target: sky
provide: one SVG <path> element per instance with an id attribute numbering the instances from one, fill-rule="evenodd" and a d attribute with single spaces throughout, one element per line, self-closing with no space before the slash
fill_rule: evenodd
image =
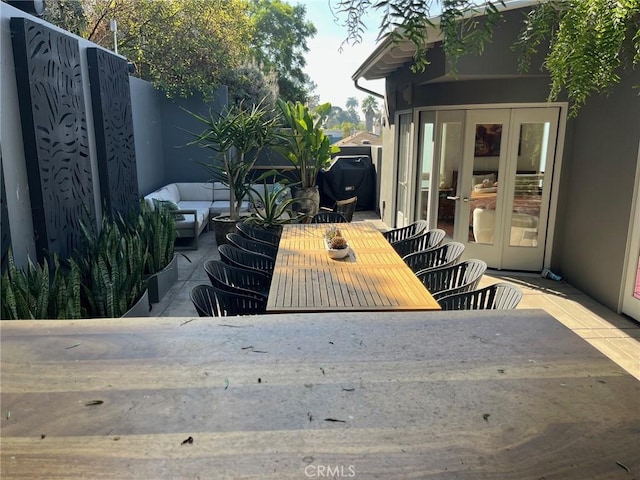
<path id="1" fill-rule="evenodd" d="M 360 104 L 368 94 L 355 88 L 351 76 L 362 64 L 375 48 L 380 15 L 373 11 L 367 15 L 365 20 L 369 28 L 363 37 L 362 43 L 353 46 L 345 45 L 341 54 L 338 49 L 347 35 L 347 29 L 336 22 L 329 7 L 329 0 L 306 0 L 289 3 L 301 3 L 306 6 L 307 13 L 306 18 L 314 24 L 317 30 L 316 35 L 308 41 L 309 51 L 306 55 L 307 64 L 305 71 L 317 86 L 315 92 L 319 97 L 320 103 L 329 102 L 334 106 L 346 107 L 346 99 L 355 96 Z M 368 89 L 384 94 L 384 80 L 369 82 L 363 79 L 358 83 Z M 378 99 L 380 105 L 382 99 Z M 360 107 L 356 110 L 360 113 Z"/>

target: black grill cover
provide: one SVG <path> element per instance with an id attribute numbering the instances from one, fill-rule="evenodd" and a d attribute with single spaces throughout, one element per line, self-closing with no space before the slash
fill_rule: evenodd
<path id="1" fill-rule="evenodd" d="M 362 155 L 355 155 L 351 156 L 337 156 L 329 169 L 319 173 L 318 182 L 321 200 L 321 205 L 331 208 L 336 201 L 350 198 L 354 196 L 358 197 L 356 210 L 374 210 L 376 198 L 376 173 L 370 156 Z"/>

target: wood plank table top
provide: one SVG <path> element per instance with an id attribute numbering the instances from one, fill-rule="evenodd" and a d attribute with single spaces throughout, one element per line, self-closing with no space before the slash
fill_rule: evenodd
<path id="1" fill-rule="evenodd" d="M 504 312 L 370 312 L 268 315 L 232 318 L 173 318 L 22 321 L 0 322 L 2 363 L 0 477 L 4 479 L 280 479 L 332 478 L 379 479 L 425 478 L 436 479 L 634 479 L 640 474 L 640 382 L 542 310 L 516 310 Z"/>
<path id="2" fill-rule="evenodd" d="M 350 254 L 344 259 L 330 259 L 325 247 L 324 236 L 329 224 L 305 224 L 285 225 L 279 246 L 266 311 L 271 312 L 360 311 L 391 310 L 439 310 L 440 306 L 376 228 L 365 222 L 338 224 L 350 247 Z"/>

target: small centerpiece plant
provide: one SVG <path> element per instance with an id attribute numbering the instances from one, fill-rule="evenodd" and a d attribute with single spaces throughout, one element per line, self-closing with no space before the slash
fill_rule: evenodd
<path id="1" fill-rule="evenodd" d="M 347 240 L 343 235 L 340 229 L 336 226 L 330 226 L 325 232 L 325 237 L 328 248 L 337 250 L 346 249 L 348 246 Z"/>

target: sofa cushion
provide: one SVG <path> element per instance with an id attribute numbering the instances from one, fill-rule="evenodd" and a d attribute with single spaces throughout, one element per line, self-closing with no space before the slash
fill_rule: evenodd
<path id="1" fill-rule="evenodd" d="M 159 210 L 162 209 L 166 209 L 170 211 L 180 210 L 182 208 L 177 204 L 170 200 L 165 200 L 154 198 L 152 200 L 155 208 Z M 176 221 L 184 220 L 186 218 L 181 214 L 177 214 L 174 216 Z"/>
<path id="2" fill-rule="evenodd" d="M 154 199 L 166 201 L 170 201 L 174 203 L 178 203 L 180 199 L 178 195 L 173 195 L 171 191 L 165 187 L 160 189 L 145 196 L 145 202 L 150 209 L 153 210 L 156 208 L 153 201 Z"/>
<path id="3" fill-rule="evenodd" d="M 214 186 L 210 183 L 175 183 L 176 186 L 179 192 L 180 199 L 184 201 L 199 201 L 211 203 L 214 199 L 214 191 L 213 193 Z"/>
<path id="4" fill-rule="evenodd" d="M 192 232 L 194 228 L 194 214 L 184 214 L 184 220 L 176 221 L 176 229 L 179 231 L 183 231 Z M 199 234 L 204 228 L 206 224 L 207 220 L 208 210 L 206 212 L 202 210 L 197 210 L 195 216 L 195 220 L 197 223 L 197 233 Z M 184 235 L 179 234 L 180 237 Z"/>

